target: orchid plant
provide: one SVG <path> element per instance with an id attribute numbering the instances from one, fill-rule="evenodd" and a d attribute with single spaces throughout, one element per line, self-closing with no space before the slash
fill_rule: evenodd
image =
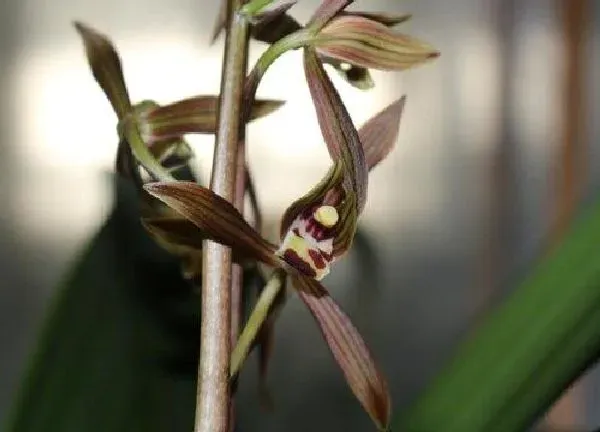
<path id="1" fill-rule="evenodd" d="M 255 93 L 268 67 L 285 52 L 302 48 L 305 77 L 314 104 L 316 117 L 331 159 L 331 166 L 320 182 L 289 206 L 282 216 L 279 240 L 266 239 L 261 232 L 257 190 L 251 179 L 251 170 L 244 161 L 238 175 L 243 176 L 241 195 L 250 194 L 253 219 L 240 206 L 192 178 L 180 178 L 177 169 L 188 165 L 194 153 L 185 140 L 186 134 L 219 132 L 219 96 L 198 96 L 162 106 L 150 100 L 133 105 L 127 91 L 119 55 L 107 37 L 80 22 L 75 25 L 84 42 L 88 61 L 95 78 L 113 107 L 118 120 L 119 143 L 116 170 L 137 185 L 140 199 L 143 203 L 142 223 L 157 242 L 182 259 L 187 275 L 195 279 L 202 270 L 200 258 L 207 239 L 232 248 L 234 263 L 262 270 L 258 263 L 272 269 L 268 281 L 232 350 L 229 371 L 230 381 L 235 379 L 251 349 L 256 346 L 266 349 L 260 336 L 272 333 L 275 314 L 282 307 L 287 279 L 315 319 L 325 340 L 354 394 L 380 430 L 389 427 L 391 403 L 386 381 L 358 330 L 321 283 L 336 262 L 351 248 L 360 216 L 367 205 L 369 172 L 391 152 L 396 142 L 405 97 L 400 97 L 357 129 L 324 67 L 330 64 L 350 85 L 363 90 L 374 86 L 368 68 L 399 71 L 422 64 L 440 55 L 430 44 L 395 31 L 394 26 L 407 20 L 409 16 L 347 11 L 350 1 L 325 0 L 304 27 L 288 14 L 293 2 L 271 7 L 271 1 L 252 0 L 232 12 L 225 1 L 215 27 L 214 38 L 227 26 L 227 16 L 240 20 L 254 39 L 270 44 L 244 80 L 241 109 L 237 112 L 239 125 L 269 114 L 282 105 L 280 100 L 255 100 Z"/>

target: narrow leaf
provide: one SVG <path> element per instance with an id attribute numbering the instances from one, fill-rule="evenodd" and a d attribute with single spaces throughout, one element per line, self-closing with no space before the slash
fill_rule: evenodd
<path id="1" fill-rule="evenodd" d="M 74 22 L 74 26 L 83 40 L 87 58 L 94 77 L 110 102 L 119 119 L 121 119 L 131 111 L 132 107 L 126 87 L 122 71 L 121 62 L 118 53 L 108 38 L 95 30 L 80 22 Z"/>
<path id="2" fill-rule="evenodd" d="M 193 429 L 198 345 L 198 297 L 181 277 L 177 260 L 156 246 L 140 226 L 136 192 L 128 181 L 119 181 L 117 204 L 105 223 L 78 258 L 60 286 L 56 289 L 28 368 L 11 415 L 3 420 L 0 429 L 7 432 L 29 432 L 188 431 Z"/>
<path id="3" fill-rule="evenodd" d="M 191 182 L 169 182 L 165 183 L 152 183 L 144 186 L 148 192 L 188 219 L 201 229 L 204 234 L 214 240 L 239 251 L 243 254 L 251 256 L 269 265 L 278 266 L 278 261 L 273 255 L 277 247 L 261 237 L 244 219 L 242 215 L 227 201 L 210 190 Z"/>
<path id="4" fill-rule="evenodd" d="M 330 350 L 345 376 L 347 382 L 355 395 L 366 411 L 371 417 L 379 429 L 386 429 L 389 423 L 391 408 L 391 402 L 386 381 L 379 370 L 359 332 L 353 325 L 348 317 L 335 302 L 324 287 L 318 282 L 310 278 L 301 276 L 292 279 L 300 297 L 307 306 L 317 323 Z"/>
<path id="5" fill-rule="evenodd" d="M 215 133 L 217 122 L 218 96 L 198 96 L 179 101 L 165 106 L 157 106 L 147 110 L 140 114 L 139 123 L 146 142 L 150 144 L 156 141 L 179 137 L 184 134 L 195 133 Z M 266 116 L 280 108 L 285 102 L 276 100 L 255 100 L 250 111 L 250 121 Z"/>
<path id="6" fill-rule="evenodd" d="M 314 45 L 320 54 L 338 59 L 359 66 L 384 70 L 403 70 L 423 63 L 439 56 L 439 52 L 430 45 L 413 37 L 395 32 L 385 25 L 373 20 L 358 15 L 350 16 L 339 16 L 327 24 L 315 38 Z"/>
<path id="7" fill-rule="evenodd" d="M 356 129 L 338 93 L 324 69 L 313 49 L 305 49 L 304 60 L 305 74 L 313 101 L 321 131 L 330 154 L 334 161 L 342 160 L 346 170 L 344 181 L 345 188 L 353 191 L 357 198 L 358 214 L 363 210 L 367 199 L 368 173 L 364 152 Z"/>
<path id="8" fill-rule="evenodd" d="M 335 16 L 355 0 L 323 0 L 319 7 L 312 16 L 307 25 L 313 32 L 319 31 L 325 25 Z"/>
<path id="9" fill-rule="evenodd" d="M 366 162 L 370 170 L 373 168 L 387 156 L 395 146 L 398 136 L 400 122 L 406 99 L 404 95 L 367 121 L 359 130 L 358 133 L 364 150 Z"/>
<path id="10" fill-rule="evenodd" d="M 398 430 L 464 432 L 526 430 L 557 400 L 562 391 L 600 357 L 600 258 L 596 251 L 600 239 L 600 203 L 596 203 L 572 228 L 560 246 L 536 266 L 532 272 L 514 292 L 459 348 L 454 358 L 410 409 L 397 419 Z"/>

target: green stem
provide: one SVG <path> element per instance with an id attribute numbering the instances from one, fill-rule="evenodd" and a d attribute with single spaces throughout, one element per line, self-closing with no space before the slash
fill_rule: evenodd
<path id="1" fill-rule="evenodd" d="M 258 333 L 266 320 L 277 297 L 284 285 L 285 279 L 285 273 L 277 269 L 272 275 L 269 281 L 262 292 L 242 332 L 232 353 L 230 369 L 229 373 L 231 378 L 235 377 L 239 371 L 249 352 L 255 340 Z"/>
<path id="2" fill-rule="evenodd" d="M 125 128 L 125 137 L 130 146 L 132 152 L 134 156 L 138 161 L 151 175 L 153 177 L 159 181 L 168 182 L 177 181 L 160 163 L 152 154 L 146 145 L 143 141 L 137 128 L 133 123 L 129 123 Z"/>

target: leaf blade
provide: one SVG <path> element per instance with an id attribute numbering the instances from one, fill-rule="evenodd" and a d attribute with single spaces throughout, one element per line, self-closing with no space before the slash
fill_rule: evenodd
<path id="1" fill-rule="evenodd" d="M 600 353 L 600 336 L 597 331 L 600 324 L 597 311 L 600 307 L 600 260 L 595 252 L 600 238 L 600 204 L 596 203 L 574 227 L 559 248 L 540 263 L 508 300 L 495 311 L 475 334 L 465 340 L 443 372 L 432 382 L 429 388 L 398 421 L 399 429 L 410 431 L 434 431 L 441 427 L 450 432 L 474 432 L 484 430 L 496 431 L 495 424 L 530 425 L 553 401 L 548 396 L 558 397 L 566 382 L 575 379 Z M 589 344 L 583 356 L 564 360 L 559 353 L 571 344 Z M 547 366 L 553 355 L 558 355 L 558 365 Z M 472 386 L 477 382 L 477 392 Z"/>

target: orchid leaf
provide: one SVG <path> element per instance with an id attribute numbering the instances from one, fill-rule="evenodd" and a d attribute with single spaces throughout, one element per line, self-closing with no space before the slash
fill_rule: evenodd
<path id="1" fill-rule="evenodd" d="M 391 403 L 387 384 L 382 374 L 379 370 L 359 332 L 353 325 L 348 317 L 340 308 L 321 284 L 313 279 L 302 276 L 292 279 L 300 297 L 309 309 L 316 321 L 330 350 L 345 376 L 347 382 L 354 394 L 380 430 L 386 429 L 389 423 L 391 410 Z"/>
<path id="2" fill-rule="evenodd" d="M 231 204 L 221 197 L 208 189 L 191 182 L 170 182 L 166 183 L 152 183 L 144 186 L 149 193 L 195 224 L 207 237 L 215 241 L 231 247 L 244 255 L 250 255 L 267 264 L 277 265 L 277 261 L 273 254 L 277 247 L 266 240 L 247 223 L 242 216 Z"/>
<path id="3" fill-rule="evenodd" d="M 332 20 L 319 32 L 314 41 L 314 45 L 320 54 L 363 67 L 384 70 L 403 70 L 423 63 L 438 57 L 440 52 L 429 44 L 410 36 L 395 32 L 386 25 L 359 15 L 343 15 Z"/>
<path id="4" fill-rule="evenodd" d="M 199 300 L 189 284 L 182 279 L 177 260 L 155 245 L 140 226 L 136 194 L 130 183 L 119 181 L 116 208 L 91 241 L 55 294 L 37 346 L 8 423 L 2 430 L 8 432 L 100 432 L 125 430 L 154 432 L 193 430 L 195 400 L 199 321 L 197 304 Z"/>
<path id="5" fill-rule="evenodd" d="M 132 106 L 124 80 L 120 58 L 116 50 L 109 39 L 105 36 L 80 22 L 75 22 L 74 25 L 83 40 L 87 58 L 94 77 L 110 102 L 119 119 L 123 118 L 131 111 Z"/>
<path id="6" fill-rule="evenodd" d="M 475 332 L 465 340 L 445 369 L 408 411 L 397 418 L 398 431 L 431 432 L 442 430 L 449 432 L 493 432 L 527 430 L 558 399 L 562 392 L 600 358 L 600 258 L 597 253 L 597 246 L 600 241 L 600 204 L 596 203 L 573 227 L 559 246 L 536 265 L 533 271 L 503 304 L 498 307 Z"/>

